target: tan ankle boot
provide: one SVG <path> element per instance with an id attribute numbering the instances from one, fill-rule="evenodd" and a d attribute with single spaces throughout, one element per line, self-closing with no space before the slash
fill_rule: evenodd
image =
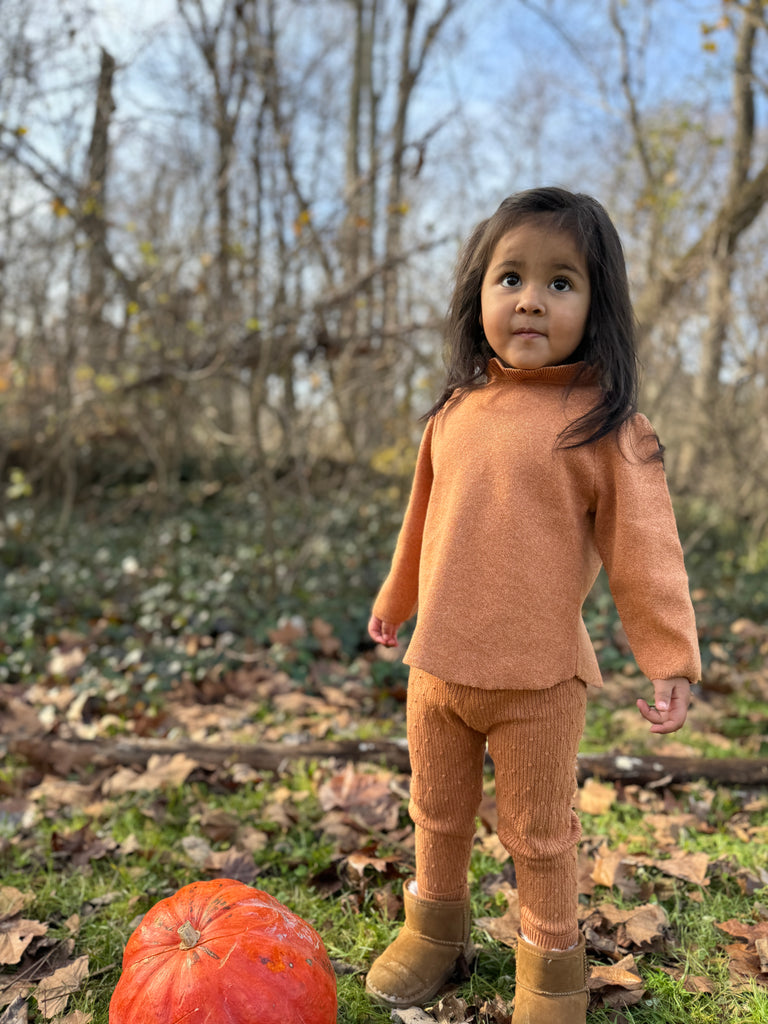
<path id="1" fill-rule="evenodd" d="M 366 990 L 372 998 L 391 1007 L 398 1008 L 420 1005 L 433 997 L 450 977 L 459 958 L 469 953 L 470 914 L 469 901 L 447 902 L 423 899 L 414 893 L 408 884 L 404 887 L 405 923 L 399 935 L 371 966 L 366 981 Z"/>
<path id="2" fill-rule="evenodd" d="M 585 1024 L 589 997 L 586 981 L 586 965 L 584 936 L 580 934 L 578 944 L 574 949 L 561 952 L 544 950 L 531 944 L 519 935 L 516 958 L 516 991 L 512 1024 Z"/>

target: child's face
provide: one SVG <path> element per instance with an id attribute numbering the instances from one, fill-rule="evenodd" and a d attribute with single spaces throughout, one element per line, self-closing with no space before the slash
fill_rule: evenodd
<path id="1" fill-rule="evenodd" d="M 550 229 L 532 219 L 509 231 L 501 238 L 492 255 L 481 287 L 481 323 L 490 346 L 505 365 L 522 369 L 536 369 L 565 362 L 582 340 L 590 307 L 591 287 L 586 263 L 569 232 Z"/>

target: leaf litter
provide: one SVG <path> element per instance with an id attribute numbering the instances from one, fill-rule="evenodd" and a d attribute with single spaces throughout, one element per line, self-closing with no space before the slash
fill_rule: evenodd
<path id="1" fill-rule="evenodd" d="M 413 842 L 407 816 L 408 776 L 377 763 L 347 763 L 331 758 L 315 765 L 303 791 L 281 783 L 279 777 L 236 762 L 212 765 L 192 755 L 154 753 L 147 761 L 100 770 L 78 763 L 51 764 L 44 748 L 52 736 L 75 742 L 114 735 L 238 745 L 270 741 L 296 747 L 313 739 L 354 735 L 361 723 L 389 721 L 391 733 L 403 732 L 403 692 L 399 684 L 371 686 L 373 666 L 389 664 L 389 652 L 374 651 L 350 663 L 329 624 L 316 618 L 308 627 L 289 621 L 270 635 L 270 648 L 253 650 L 243 662 L 224 669 L 220 663 L 198 681 L 184 674 L 156 706 L 119 699 L 113 712 L 100 689 L 81 684 L 92 639 L 61 638 L 52 647 L 46 674 L 25 688 L 0 686 L 0 739 L 24 734 L 33 753 L 0 788 L 0 822 L 13 823 L 14 835 L 0 834 L 0 853 L 11 845 L 34 850 L 41 821 L 56 821 L 50 842 L 52 856 L 80 870 L 103 858 L 127 857 L 141 848 L 134 836 L 115 840 L 99 827 L 114 802 L 137 793 L 147 798 L 146 815 L 160 814 L 167 794 L 194 780 L 232 792 L 243 785 L 266 784 L 270 793 L 259 816 L 270 830 L 243 823 L 237 814 L 202 804 L 191 814 L 197 831 L 183 837 L 180 855 L 197 873 L 254 882 L 260 873 L 259 855 L 277 835 L 307 821 L 305 806 L 315 802 L 311 828 L 332 847 L 331 864 L 309 880 L 318 890 L 336 894 L 359 911 L 368 897 L 383 918 L 394 921 L 403 910 L 398 887 L 412 870 Z M 578 790 L 577 807 L 592 820 L 623 806 L 641 810 L 645 829 L 628 842 L 607 843 L 600 835 L 585 835 L 580 854 L 581 925 L 590 955 L 590 1005 L 618 1010 L 638 1003 L 647 995 L 639 964 L 647 957 L 692 993 L 712 994 L 711 979 L 688 975 L 676 964 L 676 937 L 662 902 L 683 891 L 696 902 L 715 879 L 729 877 L 748 896 L 768 887 L 768 869 L 750 868 L 686 848 L 689 837 L 725 829 L 741 843 L 767 842 L 764 790 L 728 794 L 732 807 L 725 818 L 718 809 L 719 792 L 703 783 L 647 788 L 586 778 Z M 71 1024 L 89 1024 L 90 1014 L 67 1010 L 69 997 L 89 982 L 89 959 L 77 945 L 78 922 L 73 919 L 68 937 L 52 939 L 50 923 L 27 916 L 34 896 L 5 886 L 0 897 L 0 1024 L 25 1024 L 28 1001 L 33 999 L 44 1018 Z M 475 918 L 474 926 L 484 940 L 515 948 L 520 911 L 512 867 L 495 834 L 496 816 L 492 780 L 487 780 L 475 844 L 498 868 L 482 880 L 483 894 L 507 909 Z M 733 989 L 739 992 L 752 983 L 768 988 L 768 914 L 755 903 L 756 920 L 718 922 Z M 402 1024 L 509 1024 L 513 1008 L 501 995 L 471 1003 L 450 992 L 425 1010 L 397 1011 Z M 702 708 L 692 713 L 693 725 L 711 741 L 714 699 L 710 691 Z M 768 632 L 741 622 L 733 631 L 741 642 L 766 647 Z M 307 677 L 299 684 L 289 670 L 310 643 Z M 62 811 L 75 808 L 88 823 L 68 830 L 59 821 Z M 755 672 L 750 678 L 760 693 L 768 693 L 768 679 Z M 607 694 L 627 687 L 620 675 L 608 679 Z M 122 660 L 123 672 L 131 674 L 141 656 Z M 207 649 L 204 637 L 187 645 Z"/>

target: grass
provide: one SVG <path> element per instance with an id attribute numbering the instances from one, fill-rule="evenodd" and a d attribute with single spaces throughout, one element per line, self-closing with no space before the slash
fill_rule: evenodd
<path id="1" fill-rule="evenodd" d="M 80 915 L 74 950 L 90 957 L 90 979 L 71 999 L 69 1008 L 93 1014 L 93 1021 L 106 1023 L 109 998 L 118 978 L 122 946 L 141 915 L 160 899 L 201 875 L 184 854 L 183 837 L 204 834 L 200 827 L 202 810 L 213 807 L 231 811 L 239 820 L 270 829 L 262 817 L 271 786 L 242 787 L 228 794 L 199 781 L 153 798 L 125 796 L 109 803 L 95 820 L 90 813 L 61 810 L 52 816 L 43 812 L 32 829 L 6 835 L 1 861 L 3 884 L 36 894 L 25 916 L 49 923 L 51 938 L 65 938 L 70 932 L 65 922 Z M 318 830 L 317 782 L 331 767 L 317 764 L 312 772 L 301 768 L 279 782 L 293 795 L 309 794 L 291 804 L 302 809 L 302 819 L 288 830 L 273 830 L 271 843 L 255 857 L 260 872 L 253 884 L 265 889 L 315 925 L 323 937 L 331 957 L 343 968 L 339 980 L 339 1024 L 383 1024 L 391 1019 L 388 1011 L 371 1003 L 363 991 L 364 972 L 373 958 L 396 934 L 400 923 L 384 919 L 373 900 L 377 888 L 393 882 L 370 870 L 360 885 L 341 884 L 331 897 L 312 883 L 341 871 L 342 863 L 332 844 Z M 706 888 L 681 883 L 664 903 L 676 939 L 672 954 L 642 956 L 639 966 L 648 992 L 642 1003 L 623 1011 L 624 1020 L 639 1024 L 711 1024 L 735 1021 L 768 1022 L 768 991 L 757 986 L 738 993 L 732 990 L 718 920 L 750 921 L 760 895 L 768 902 L 768 891 L 748 897 L 735 879 L 726 872 L 715 876 Z M 480 949 L 474 972 L 457 993 L 476 1007 L 497 994 L 511 998 L 514 982 L 514 953 L 476 928 L 474 938 Z M 626 841 L 648 852 L 651 841 L 639 810 L 619 803 L 611 814 L 582 815 L 586 836 L 598 836 L 613 848 Z M 723 832 L 690 835 L 681 846 L 748 866 L 765 859 L 762 851 Z M 59 851 L 74 834 L 88 825 L 98 838 L 122 844 L 131 836 L 133 852 L 102 857 L 74 867 Z M 479 852 L 474 855 L 470 873 L 474 916 L 492 916 L 504 912 L 503 900 L 486 895 L 482 881 L 499 871 L 499 863 Z M 659 968 L 673 963 L 689 975 L 706 975 L 715 986 L 714 995 L 695 996 Z M 599 889 L 591 901 L 623 903 L 616 892 Z M 589 1024 L 607 1024 L 616 1020 L 607 1010 L 590 1013 Z M 754 824 L 768 825 L 768 810 L 750 815 Z M 724 808 L 713 805 L 711 821 L 723 815 Z M 405 864 L 394 883 L 396 889 L 409 869 Z M 29 1021 L 38 1022 L 44 1019 L 33 1009 Z"/>
<path id="2" fill-rule="evenodd" d="M 403 735 L 402 666 L 370 659 L 363 637 L 370 599 L 385 567 L 399 517 L 378 494 L 366 499 L 373 513 L 340 515 L 343 495 L 302 510 L 302 529 L 293 547 L 267 552 L 258 533 L 258 500 L 246 495 L 190 503 L 160 523 L 143 513 L 130 519 L 120 514 L 120 503 L 83 511 L 63 537 L 21 508 L 0 528 L 0 565 L 7 575 L 0 593 L 0 684 L 7 694 L 23 694 L 31 683 L 52 694 L 66 686 L 90 707 L 94 722 L 114 712 L 113 731 L 130 733 L 138 721 L 162 734 L 165 710 L 180 677 L 195 694 L 212 672 L 226 671 L 224 650 L 268 649 L 270 632 L 285 615 L 324 618 L 341 642 L 341 653 L 328 663 L 311 631 L 292 646 L 272 646 L 271 667 L 289 674 L 297 691 L 315 692 L 319 683 L 338 689 L 351 680 L 367 694 L 349 718 L 328 721 L 328 736 L 395 737 Z M 390 1012 L 370 1002 L 363 989 L 365 970 L 401 926 L 383 917 L 374 895 L 388 886 L 395 894 L 411 870 L 404 835 L 360 834 L 359 845 L 385 863 L 351 878 L 336 840 L 324 827 L 318 786 L 339 768 L 328 762 L 295 763 L 277 779 L 269 775 L 242 784 L 228 771 L 196 771 L 184 786 L 100 799 L 98 770 L 66 774 L 64 780 L 94 785 L 94 799 L 75 807 L 56 800 L 28 802 L 22 819 L 16 807 L 43 778 L 35 766 L 7 755 L 0 766 L 0 880 L 35 896 L 23 916 L 48 923 L 50 940 L 74 939 L 73 955 L 88 955 L 91 974 L 66 1007 L 92 1015 L 93 1024 L 107 1024 L 108 1002 L 119 975 L 123 945 L 139 919 L 154 903 L 207 873 L 190 859 L 183 842 L 193 836 L 221 854 L 234 840 L 212 841 L 204 823 L 210 810 L 226 811 L 244 828 L 260 829 L 268 840 L 252 854 L 256 887 L 263 888 L 315 925 L 338 967 L 339 1024 L 390 1024 Z M 755 984 L 737 992 L 729 975 L 726 937 L 715 924 L 733 918 L 748 923 L 758 919 L 768 891 L 746 892 L 743 872 L 764 869 L 768 835 L 768 797 L 763 789 L 750 795 L 701 783 L 653 795 L 623 790 L 608 813 L 582 816 L 586 843 L 663 856 L 647 810 L 670 815 L 695 810 L 708 832 L 683 824 L 675 845 L 718 862 L 706 887 L 683 882 L 655 887 L 661 875 L 652 867 L 638 869 L 643 882 L 666 909 L 675 938 L 672 951 L 638 958 L 647 994 L 640 1004 L 617 1011 L 594 1009 L 588 1024 L 768 1024 L 768 989 Z M 736 617 L 767 612 L 764 574 L 732 573 L 740 555 L 716 562 L 691 560 L 705 595 L 701 601 L 705 658 L 727 656 L 738 679 L 731 696 L 704 693 L 693 709 L 691 727 L 674 739 L 703 756 L 768 756 L 760 639 L 751 644 L 729 629 Z M 639 679 L 627 674 L 627 657 L 614 642 L 616 618 L 601 582 L 587 614 L 604 666 L 615 673 L 614 684 L 590 703 L 583 751 L 664 751 L 631 723 Z M 513 994 L 514 952 L 475 928 L 478 957 L 473 971 L 456 992 L 471 1005 Z M 488 895 L 487 879 L 502 870 L 498 862 L 477 848 L 469 873 L 475 917 L 505 913 L 504 898 Z M 52 678 L 48 669 L 53 652 L 81 642 L 88 653 L 84 665 L 67 678 Z M 292 730 L 291 716 L 274 712 L 266 700 L 252 706 L 252 727 Z M 291 811 L 292 824 L 284 828 L 271 819 L 270 803 L 278 792 Z M 714 994 L 694 995 L 683 986 L 687 976 L 708 976 Z M 618 890 L 597 889 L 590 901 L 623 903 Z M 30 999 L 29 1024 L 41 1024 L 43 1017 Z M 0 974 L 0 986 L 12 980 L 17 970 L 10 964 Z M 288 503 L 277 511 L 280 522 L 293 522 Z M 679 981 L 660 968 L 674 966 L 684 973 Z M 408 824 L 404 798 L 397 828 Z"/>

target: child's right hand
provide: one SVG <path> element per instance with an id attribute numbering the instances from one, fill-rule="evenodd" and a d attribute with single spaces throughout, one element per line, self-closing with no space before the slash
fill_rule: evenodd
<path id="1" fill-rule="evenodd" d="M 372 615 L 368 625 L 368 630 L 369 634 L 374 641 L 387 647 L 394 647 L 398 645 L 397 634 L 400 624 L 394 624 L 385 622 L 376 616 Z"/>

